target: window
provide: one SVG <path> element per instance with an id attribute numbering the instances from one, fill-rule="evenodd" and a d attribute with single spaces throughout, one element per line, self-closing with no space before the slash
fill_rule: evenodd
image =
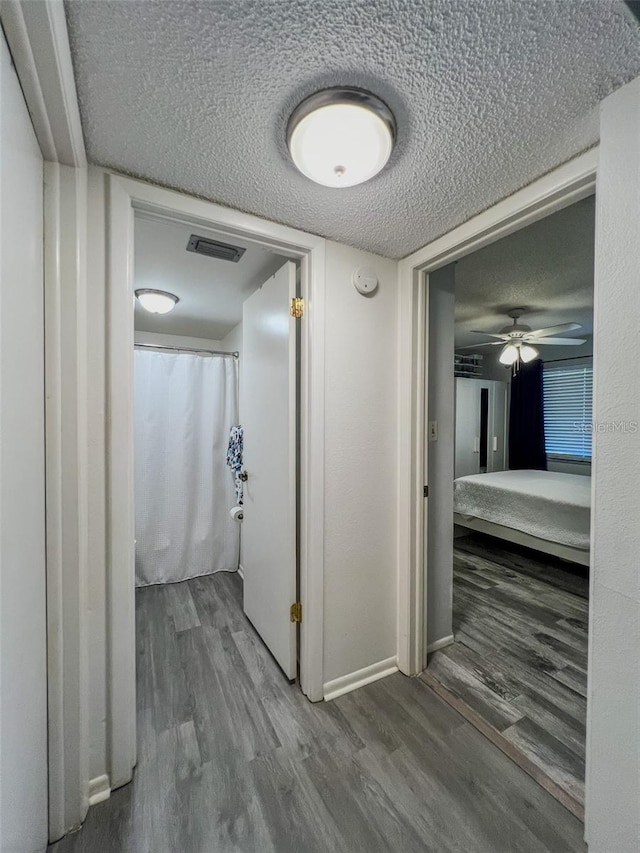
<path id="1" fill-rule="evenodd" d="M 547 454 L 553 457 L 576 461 L 587 461 L 591 460 L 592 436 L 592 387 L 593 369 L 591 365 L 545 367 L 543 376 L 545 443 Z"/>

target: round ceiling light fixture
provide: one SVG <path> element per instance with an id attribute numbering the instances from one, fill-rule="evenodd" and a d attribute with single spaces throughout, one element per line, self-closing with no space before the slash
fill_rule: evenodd
<path id="1" fill-rule="evenodd" d="M 139 289 L 134 292 L 140 304 L 146 311 L 156 314 L 168 314 L 180 300 L 177 296 L 168 292 L 152 289 Z"/>
<path id="2" fill-rule="evenodd" d="M 369 92 L 355 88 L 337 87 L 320 91 L 303 100 L 291 115 L 287 129 L 287 145 L 296 167 L 311 180 L 328 187 L 349 187 L 365 182 L 381 171 L 389 160 L 396 139 L 396 124 L 393 114 L 384 102 Z"/>

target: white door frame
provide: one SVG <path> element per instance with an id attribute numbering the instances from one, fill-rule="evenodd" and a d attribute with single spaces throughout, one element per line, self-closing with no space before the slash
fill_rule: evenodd
<path id="1" fill-rule="evenodd" d="M 87 639 L 87 453 L 86 372 L 86 193 L 87 165 L 63 3 L 55 1 L 33 3 L 28 0 L 4 0 L 0 5 L 1 21 L 45 162 L 44 261 L 45 298 L 46 476 L 46 577 L 47 591 L 49 840 L 55 841 L 82 822 L 89 806 L 88 660 Z"/>
<path id="2" fill-rule="evenodd" d="M 130 781 L 136 758 L 135 741 L 134 501 L 133 484 L 133 377 L 134 321 L 133 282 L 134 211 L 139 210 L 219 231 L 232 238 L 247 239 L 301 261 L 301 292 L 306 305 L 302 324 L 301 347 L 300 564 L 300 597 L 304 614 L 300 634 L 300 673 L 302 690 L 313 702 L 323 699 L 324 407 L 324 311 L 325 239 L 194 198 L 114 174 L 107 174 L 107 398 L 108 420 L 107 449 L 107 617 L 110 779 L 112 789 Z"/>
<path id="3" fill-rule="evenodd" d="M 595 192 L 598 151 L 596 146 L 488 209 L 399 263 L 399 309 L 398 314 L 399 366 L 398 397 L 399 484 L 398 499 L 398 667 L 405 675 L 414 676 L 423 670 L 426 662 L 426 574 L 424 560 L 426 531 L 422 473 L 425 469 L 424 428 L 427 321 L 426 311 L 429 273 L 586 197 Z"/>

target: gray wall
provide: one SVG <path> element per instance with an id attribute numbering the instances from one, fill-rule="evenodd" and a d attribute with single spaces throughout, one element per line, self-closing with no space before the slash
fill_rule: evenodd
<path id="1" fill-rule="evenodd" d="M 640 365 L 636 357 L 629 357 L 629 344 L 637 344 L 640 325 L 639 275 L 640 265 L 640 228 L 637 208 L 640 197 L 640 78 L 617 91 L 603 102 L 597 187 L 595 316 L 596 322 L 594 414 L 605 430 L 594 435 L 591 593 L 587 752 L 586 830 L 590 853 L 636 853 L 640 848 L 640 494 L 640 431 Z M 608 431 L 608 425 L 628 424 L 627 431 Z"/>
<path id="2" fill-rule="evenodd" d="M 427 468 L 429 491 L 427 506 L 427 646 L 452 635 L 453 533 L 453 487 L 455 440 L 454 431 L 455 384 L 453 368 L 454 352 L 454 264 L 432 273 L 429 277 L 428 336 L 428 360 L 427 367 L 429 376 L 426 421 L 438 421 L 438 441 L 427 443 Z"/>

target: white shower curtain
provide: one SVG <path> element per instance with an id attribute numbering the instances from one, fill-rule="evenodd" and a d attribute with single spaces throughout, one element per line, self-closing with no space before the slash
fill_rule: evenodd
<path id="1" fill-rule="evenodd" d="M 225 464 L 230 427 L 238 422 L 238 396 L 237 363 L 235 358 L 137 349 L 135 353 L 135 393 L 134 420 L 136 531 L 136 586 L 173 582 L 218 571 L 237 569 L 239 556 L 239 525 L 230 518 L 229 511 L 235 502 L 233 475 Z"/>

